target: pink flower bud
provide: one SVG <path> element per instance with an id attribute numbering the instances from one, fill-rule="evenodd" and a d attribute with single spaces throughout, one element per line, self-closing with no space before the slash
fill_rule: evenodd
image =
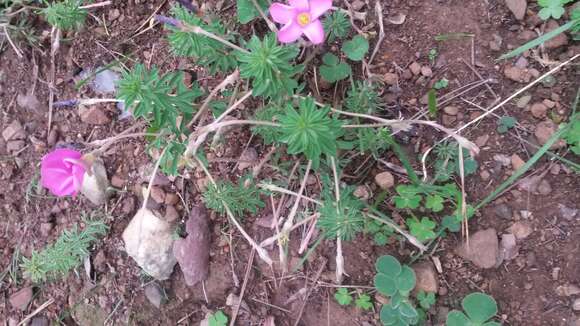
<path id="1" fill-rule="evenodd" d="M 278 40 L 283 43 L 292 43 L 299 39 L 304 34 L 313 44 L 320 44 L 324 42 L 325 36 L 323 25 L 319 18 L 332 7 L 332 0 L 289 0 L 289 5 L 278 3 L 273 3 L 270 7 L 269 11 L 274 21 L 284 25 L 278 33 Z"/>
<path id="2" fill-rule="evenodd" d="M 59 197 L 75 195 L 80 191 L 85 171 L 85 163 L 81 160 L 82 154 L 74 150 L 66 149 L 58 149 L 42 157 L 41 165 L 41 182 L 42 186 L 48 188 L 50 192 Z"/>

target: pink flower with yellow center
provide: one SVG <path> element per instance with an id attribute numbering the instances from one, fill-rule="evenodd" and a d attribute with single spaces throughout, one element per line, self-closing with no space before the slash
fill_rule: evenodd
<path id="1" fill-rule="evenodd" d="M 41 182 L 42 186 L 47 188 L 55 195 L 59 197 L 75 195 L 80 191 L 86 169 L 85 164 L 82 160 L 82 154 L 74 150 L 66 149 L 58 149 L 42 157 L 41 165 Z"/>
<path id="2" fill-rule="evenodd" d="M 332 7 L 332 0 L 289 0 L 289 5 L 278 3 L 273 3 L 270 7 L 269 11 L 274 21 L 284 25 L 278 33 L 278 40 L 283 43 L 290 43 L 294 42 L 304 35 L 314 44 L 321 44 L 325 38 L 325 33 L 322 23 L 319 19 L 322 15 Z"/>

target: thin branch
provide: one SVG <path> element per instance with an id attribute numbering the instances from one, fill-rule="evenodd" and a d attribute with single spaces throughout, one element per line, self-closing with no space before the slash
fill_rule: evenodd
<path id="1" fill-rule="evenodd" d="M 85 5 L 84 6 L 80 6 L 79 9 L 89 9 L 102 7 L 107 6 L 112 4 L 112 1 L 105 1 L 103 2 L 97 3 Z"/>
<path id="2" fill-rule="evenodd" d="M 336 264 L 336 280 L 338 284 L 342 283 L 343 279 L 343 275 L 345 274 L 344 267 L 344 258 L 342 250 L 342 241 L 341 237 L 340 230 L 338 230 L 337 235 L 337 241 Z M 334 157 L 331 157 L 331 162 L 334 178 L 335 187 L 336 207 L 337 214 L 340 214 L 339 208 L 340 198 L 340 187 L 338 174 Z"/>
<path id="3" fill-rule="evenodd" d="M 3 26 L 4 33 L 6 36 L 6 38 L 13 49 L 19 58 L 23 59 L 23 55 L 18 47 L 13 42 L 6 27 L 7 26 Z"/>
<path id="4" fill-rule="evenodd" d="M 51 31 L 51 51 L 50 60 L 49 83 L 49 106 L 48 119 L 47 134 L 49 134 L 51 130 L 52 118 L 54 102 L 54 93 L 55 83 L 56 67 L 55 58 L 57 53 L 60 46 L 60 38 L 61 32 L 59 28 L 53 27 Z"/>
<path id="5" fill-rule="evenodd" d="M 375 8 L 375 12 L 377 16 L 379 23 L 379 37 L 376 44 L 372 54 L 367 64 L 370 67 L 377 53 L 385 37 L 384 27 L 383 16 L 382 10 L 381 1 L 376 1 Z"/>
<path id="6" fill-rule="evenodd" d="M 278 186 L 273 184 L 259 183 L 257 186 L 263 189 L 270 191 L 277 192 L 293 196 L 313 203 L 318 205 L 322 205 L 323 203 L 319 201 L 314 199 L 297 193 L 288 189 L 284 188 Z"/>
<path id="7" fill-rule="evenodd" d="M 256 0 L 251 0 L 253 4 L 261 16 L 266 22 L 270 30 L 275 33 L 278 33 L 278 30 L 276 26 L 267 16 L 264 12 L 261 7 Z"/>
<path id="8" fill-rule="evenodd" d="M 423 244 L 416 238 L 410 234 L 401 229 L 398 225 L 392 222 L 373 215 L 368 213 L 365 213 L 366 216 L 384 224 L 387 225 L 406 238 L 409 242 L 415 246 L 422 252 L 426 251 L 427 247 Z"/>
<path id="9" fill-rule="evenodd" d="M 229 85 L 234 84 L 239 78 L 239 70 L 236 69 L 233 73 L 229 75 L 217 86 L 212 90 L 198 111 L 192 119 L 187 125 L 188 128 L 191 128 L 196 121 L 203 115 L 209 106 L 210 102 L 212 101 L 215 96 Z"/>
<path id="10" fill-rule="evenodd" d="M 240 293 L 238 297 L 238 302 L 234 304 L 234 309 L 229 326 L 234 326 L 236 321 L 246 288 L 248 282 L 251 269 L 254 260 L 255 254 L 255 250 L 253 249 L 250 254 L 246 268 L 244 279 Z"/>

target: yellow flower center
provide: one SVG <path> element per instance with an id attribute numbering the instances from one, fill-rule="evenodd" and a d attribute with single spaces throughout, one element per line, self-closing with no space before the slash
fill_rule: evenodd
<path id="1" fill-rule="evenodd" d="M 307 25 L 311 22 L 310 15 L 307 13 L 302 13 L 297 16 L 297 21 L 299 25 L 303 27 Z"/>

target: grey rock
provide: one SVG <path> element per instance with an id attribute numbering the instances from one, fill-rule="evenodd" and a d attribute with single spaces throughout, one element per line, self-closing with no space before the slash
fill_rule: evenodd
<path id="1" fill-rule="evenodd" d="M 124 231 L 122 236 L 125 244 L 125 248 L 129 256 L 131 256 L 144 271 L 157 280 L 165 280 L 169 278 L 177 261 L 173 254 L 173 231 L 169 224 L 156 216 L 149 209 L 140 209 L 131 221 Z"/>
<path id="2" fill-rule="evenodd" d="M 506 0 L 506 4 L 517 20 L 521 20 L 524 19 L 527 7 L 527 0 Z"/>
<path id="3" fill-rule="evenodd" d="M 565 219 L 569 221 L 573 220 L 576 217 L 580 217 L 580 215 L 578 215 L 578 211 L 580 210 L 573 208 L 569 208 L 562 204 L 558 204 L 559 209 L 560 211 L 560 215 Z"/>
<path id="4" fill-rule="evenodd" d="M 103 160 L 101 158 L 91 157 L 86 157 L 91 163 L 91 168 L 90 173 L 85 173 L 83 179 L 81 190 L 81 193 L 92 203 L 97 206 L 103 205 L 107 200 L 108 195 L 107 190 L 109 187 L 109 182 Z"/>
<path id="5" fill-rule="evenodd" d="M 11 306 L 16 308 L 22 311 L 25 311 L 32 298 L 33 294 L 33 290 L 32 287 L 25 287 L 16 292 L 11 295 L 10 296 L 9 301 Z"/>
<path id="6" fill-rule="evenodd" d="M 258 154 L 255 148 L 251 147 L 249 147 L 245 150 L 244 150 L 240 157 L 240 161 L 241 161 L 238 165 L 238 170 L 241 171 L 251 167 L 257 163 L 258 158 Z"/>
<path id="7" fill-rule="evenodd" d="M 532 227 L 528 222 L 524 221 L 518 221 L 511 225 L 507 230 L 509 232 L 514 235 L 517 240 L 522 240 L 526 238 L 533 232 L 533 228 Z"/>
<path id="8" fill-rule="evenodd" d="M 469 240 L 469 243 L 465 243 L 461 245 L 456 249 L 456 253 L 461 257 L 472 262 L 475 266 L 482 268 L 493 268 L 496 264 L 499 252 L 499 246 L 496 229 L 490 228 L 488 229 L 479 231 L 472 235 Z"/>
<path id="9" fill-rule="evenodd" d="M 565 33 L 560 33 L 555 37 L 545 42 L 544 45 L 546 49 L 555 49 L 564 46 L 568 44 L 568 38 Z M 549 20 L 546 25 L 546 33 L 550 32 L 560 27 L 560 25 L 554 20 Z"/>
<path id="10" fill-rule="evenodd" d="M 185 239 L 180 239 L 176 240 L 173 246 L 173 253 L 179 264 L 184 275 L 187 286 L 194 286 L 199 282 L 207 279 L 209 271 L 209 258 L 210 236 L 207 213 L 204 207 L 198 207 L 192 208 L 188 221 L 186 223 L 186 231 L 188 235 Z"/>
<path id="11" fill-rule="evenodd" d="M 157 308 L 160 308 L 161 305 L 163 300 L 163 295 L 161 290 L 159 286 L 155 283 L 149 283 L 145 288 L 145 295 L 149 302 Z"/>
<path id="12" fill-rule="evenodd" d="M 512 209 L 506 204 L 502 203 L 500 204 L 499 204 L 493 208 L 495 215 L 503 219 L 507 220 L 511 220 L 513 215 L 512 214 Z"/>
<path id="13" fill-rule="evenodd" d="M 39 316 L 33 318 L 30 323 L 30 326 L 49 326 L 49 321 L 47 317 L 43 316 Z"/>
<path id="14" fill-rule="evenodd" d="M 6 142 L 13 140 L 21 140 L 26 138 L 26 133 L 23 128 L 21 124 L 18 120 L 15 120 L 7 126 L 5 128 L 2 132 L 2 136 Z"/>
<path id="15" fill-rule="evenodd" d="M 580 311 L 580 298 L 579 298 L 575 300 L 574 301 L 572 305 L 572 309 L 575 311 Z"/>
<path id="16" fill-rule="evenodd" d="M 518 247 L 516 241 L 516 237 L 512 234 L 503 234 L 500 245 L 500 252 L 499 263 L 501 263 L 501 260 L 511 260 L 518 256 Z"/>

